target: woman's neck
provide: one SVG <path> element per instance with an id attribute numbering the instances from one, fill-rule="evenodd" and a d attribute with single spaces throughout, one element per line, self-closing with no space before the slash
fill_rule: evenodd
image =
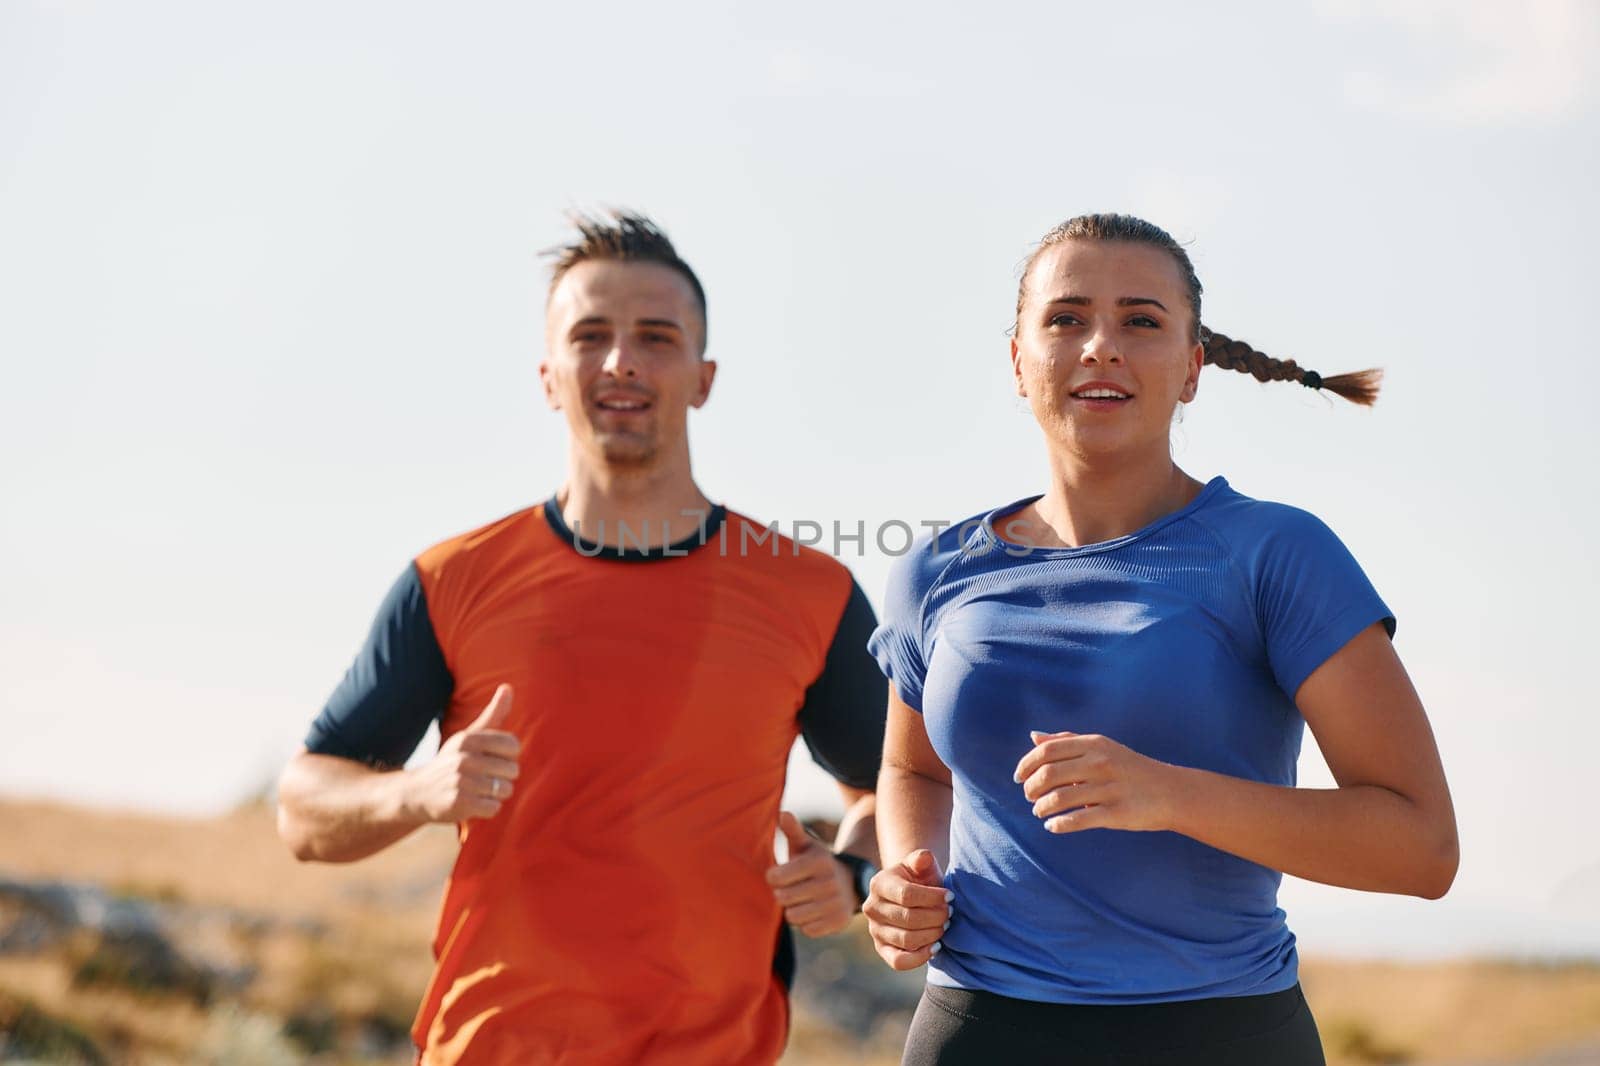
<path id="1" fill-rule="evenodd" d="M 1031 527 L 1035 518 L 1042 528 L 1028 530 L 1035 547 L 1058 546 L 1076 547 L 1111 540 L 1134 532 L 1190 503 L 1203 486 L 1176 466 L 1169 453 L 1131 461 L 1088 462 L 1051 456 L 1051 486 L 1025 517 Z"/>

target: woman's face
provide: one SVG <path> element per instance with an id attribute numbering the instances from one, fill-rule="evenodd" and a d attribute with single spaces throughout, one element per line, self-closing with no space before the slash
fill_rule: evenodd
<path id="1" fill-rule="evenodd" d="M 1053 447 L 1060 447 L 1081 458 L 1130 458 L 1147 451 L 1169 452 L 1169 429 L 1177 403 L 1194 398 L 1204 350 L 1195 340 L 1187 288 L 1171 255 L 1157 247 L 1122 241 L 1071 239 L 1045 249 L 1034 261 L 1025 280 L 1024 297 L 1010 351 L 1016 384 Z"/>

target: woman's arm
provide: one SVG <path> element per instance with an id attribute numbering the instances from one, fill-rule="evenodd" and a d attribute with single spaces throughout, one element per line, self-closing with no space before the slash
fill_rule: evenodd
<path id="1" fill-rule="evenodd" d="M 1095 828 L 1175 831 L 1232 854 L 1297 877 L 1343 887 L 1439 898 L 1452 884 L 1459 860 L 1455 815 L 1437 747 L 1420 700 L 1381 625 L 1374 625 L 1354 638 L 1308 677 L 1296 694 L 1296 703 L 1311 729 L 1339 788 L 1316 790 L 1277 786 L 1156 762 L 1103 737 L 1068 734 L 1035 735 L 1035 748 L 1019 763 L 1017 775 L 1047 828 L 1060 833 Z"/>
<path id="2" fill-rule="evenodd" d="M 942 869 L 948 860 L 948 839 L 952 800 L 951 774 L 931 745 L 922 715 L 906 704 L 891 685 L 883 756 L 878 785 L 877 824 L 880 854 L 886 863 L 896 861 L 916 850 L 929 850 Z"/>
<path id="3" fill-rule="evenodd" d="M 950 773 L 929 742 L 921 714 L 905 704 L 891 685 L 882 765 L 877 786 L 877 833 L 884 868 L 872 881 L 871 892 L 862 909 L 880 957 L 896 970 L 908 970 L 925 963 L 940 949 L 939 939 L 948 923 L 951 894 L 943 888 L 942 870 L 947 861 L 952 795 Z"/>

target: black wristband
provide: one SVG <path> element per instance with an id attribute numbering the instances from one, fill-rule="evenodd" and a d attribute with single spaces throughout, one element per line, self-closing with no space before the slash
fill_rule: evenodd
<path id="1" fill-rule="evenodd" d="M 835 852 L 832 857 L 851 870 L 853 883 L 858 897 L 857 909 L 864 903 L 870 891 L 870 882 L 879 871 L 879 867 L 868 859 L 844 852 Z"/>

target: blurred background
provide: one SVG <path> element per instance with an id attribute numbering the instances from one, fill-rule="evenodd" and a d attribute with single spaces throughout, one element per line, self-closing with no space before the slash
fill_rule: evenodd
<path id="1" fill-rule="evenodd" d="M 1594 409 L 1600 8 L 1586 0 L 1322 0 L 1294 4 L 672 5 L 231 4 L 0 0 L 0 1042 L 0 1057 L 117 1062 L 402 1061 L 451 837 L 430 833 L 352 869 L 297 869 L 271 835 L 270 783 L 354 654 L 387 585 L 422 547 L 545 498 L 563 479 L 564 428 L 538 395 L 545 248 L 566 239 L 565 209 L 623 205 L 653 214 L 706 283 L 717 391 L 693 422 L 697 478 L 712 498 L 783 526 L 816 521 L 877 604 L 899 535 L 872 536 L 886 522 L 955 521 L 1041 489 L 1044 449 L 1009 383 L 1005 344 L 1021 261 L 1045 229 L 1086 210 L 1137 212 L 1186 241 L 1204 285 L 1207 324 L 1326 374 L 1382 365 L 1386 388 L 1371 412 L 1211 369 L 1173 440 L 1186 471 L 1315 511 L 1344 538 L 1400 619 L 1397 645 L 1429 707 L 1459 809 L 1463 860 L 1454 890 L 1436 904 L 1286 882 L 1282 893 L 1332 1058 L 1344 1062 L 1600 1062 L 1600 851 L 1592 786 L 1600 723 L 1592 680 L 1600 439 Z M 892 1060 L 921 979 L 896 977 L 871 960 L 861 929 L 805 947 L 790 1062 Z M 837 793 L 800 750 L 792 763 L 787 803 L 825 829 Z M 1309 737 L 1301 782 L 1331 783 Z"/>

